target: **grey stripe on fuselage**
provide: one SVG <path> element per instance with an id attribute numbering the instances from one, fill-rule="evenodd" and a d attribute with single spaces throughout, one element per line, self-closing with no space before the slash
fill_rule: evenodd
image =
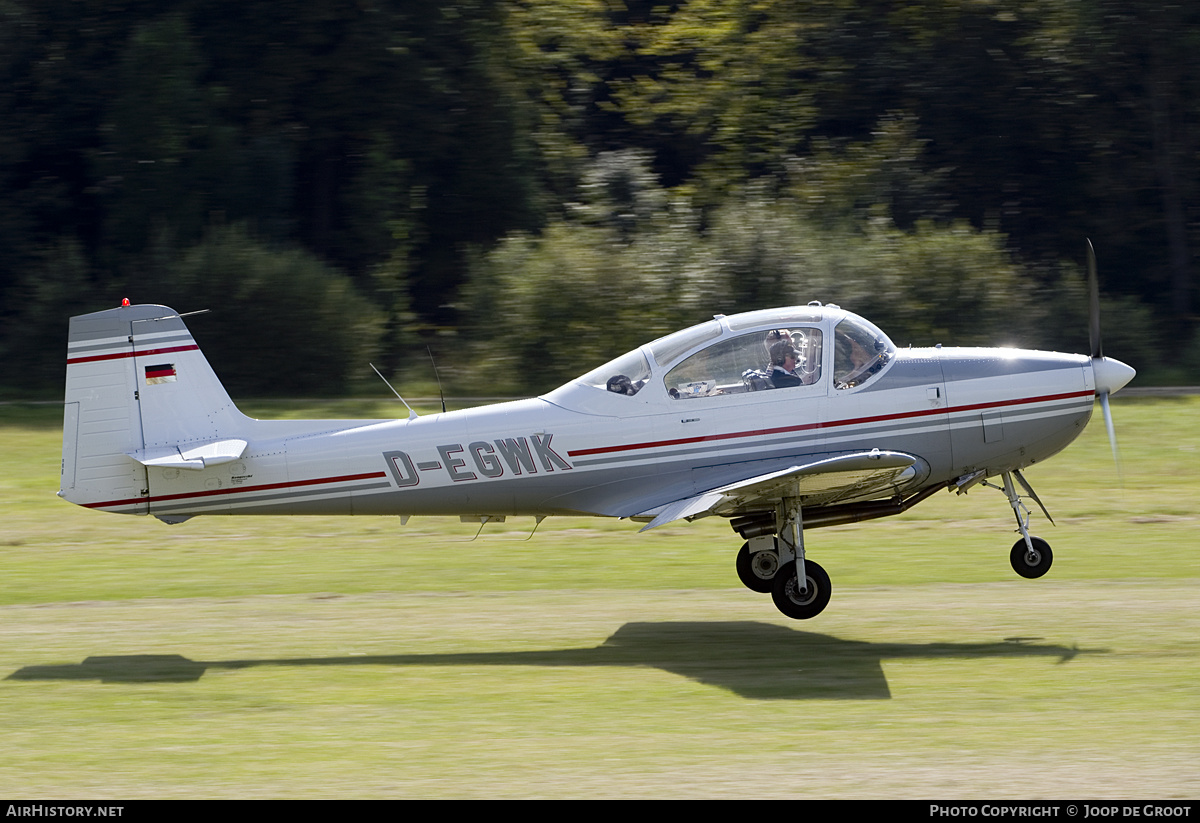
<path id="1" fill-rule="evenodd" d="M 579 467 L 623 463 L 698 455 L 705 455 L 739 446 L 746 447 L 752 442 L 757 442 L 760 449 L 768 449 L 775 446 L 791 449 L 825 437 L 822 429 L 806 430 L 807 431 L 767 437 L 757 441 L 753 441 L 751 436 L 728 436 L 723 438 L 724 442 L 712 445 L 681 449 L 674 449 L 668 445 L 640 448 L 636 454 L 625 454 L 609 457 L 591 459 L 573 460 L 574 466 Z"/>
<path id="2" fill-rule="evenodd" d="M 191 512 L 200 509 L 228 508 L 234 506 L 240 507 L 252 505 L 267 501 L 280 502 L 308 498 L 318 498 L 323 495 L 333 495 L 344 497 L 358 492 L 379 489 L 392 489 L 392 483 L 385 481 L 356 486 L 284 491 L 267 494 L 257 494 L 249 489 L 240 496 L 235 492 L 225 496 L 188 500 L 157 503 L 151 498 L 150 504 L 151 514 Z"/>
<path id="3" fill-rule="evenodd" d="M 1089 412 L 1094 402 L 1094 398 L 1090 396 L 1084 399 L 1072 398 L 1056 401 L 1050 401 L 1036 408 L 1029 408 L 1018 406 L 1002 406 L 985 409 L 974 409 L 951 414 L 950 428 L 979 425 L 981 415 L 991 413 L 1000 414 L 1005 422 L 1022 422 Z"/>
<path id="4" fill-rule="evenodd" d="M 128 348 L 129 344 L 126 338 L 115 338 L 108 342 L 92 345 L 82 345 L 78 346 L 71 344 L 69 348 L 69 355 L 73 357 L 85 354 L 86 352 L 109 350 L 116 348 Z M 171 334 L 160 337 L 156 335 L 152 341 L 146 340 L 146 336 L 137 337 L 137 343 L 143 345 L 151 342 L 156 346 L 167 345 L 178 342 L 189 342 L 193 340 L 192 336 L 187 332 L 175 334 Z"/>

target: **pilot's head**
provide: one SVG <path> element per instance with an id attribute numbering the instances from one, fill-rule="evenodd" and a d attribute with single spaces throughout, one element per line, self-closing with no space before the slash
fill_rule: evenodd
<path id="1" fill-rule="evenodd" d="M 782 340 L 771 346 L 770 351 L 771 365 L 789 368 L 794 367 L 796 362 L 798 353 L 791 343 L 785 340 Z M 790 364 L 787 362 L 790 358 Z"/>

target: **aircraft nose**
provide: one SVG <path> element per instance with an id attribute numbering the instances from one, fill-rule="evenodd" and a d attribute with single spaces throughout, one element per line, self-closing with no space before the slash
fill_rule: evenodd
<path id="1" fill-rule="evenodd" d="M 1111 394 L 1117 392 L 1129 382 L 1137 373 L 1134 369 L 1121 361 L 1107 357 L 1097 357 L 1092 359 L 1092 364 L 1096 394 Z"/>

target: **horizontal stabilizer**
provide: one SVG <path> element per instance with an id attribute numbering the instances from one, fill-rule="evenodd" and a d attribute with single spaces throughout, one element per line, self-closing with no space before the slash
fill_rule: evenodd
<path id="1" fill-rule="evenodd" d="M 200 470 L 212 466 L 230 462 L 241 458 L 247 446 L 247 441 L 238 439 L 226 439 L 189 447 L 185 450 L 178 447 L 159 447 L 134 451 L 126 453 L 136 461 L 146 466 Z"/>

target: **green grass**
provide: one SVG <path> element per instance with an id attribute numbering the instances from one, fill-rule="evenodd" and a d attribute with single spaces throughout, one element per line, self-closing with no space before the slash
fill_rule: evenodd
<path id="1" fill-rule="evenodd" d="M 1200 792 L 1200 464 L 1200 401 L 1128 401 L 1115 403 L 1125 485 L 1119 489 L 1100 421 L 1063 454 L 1027 473 L 1059 524 L 1034 523 L 1055 548 L 1055 568 L 1039 581 L 1020 581 L 1007 566 L 1013 517 L 1000 493 L 941 494 L 899 518 L 809 532 L 808 549 L 833 576 L 834 600 L 815 621 L 791 622 L 736 582 L 731 562 L 739 541 L 722 520 L 697 521 L 638 535 L 636 524 L 591 519 L 548 519 L 528 541 L 532 520 L 492 525 L 474 542 L 475 528 L 450 519 L 198 518 L 179 526 L 82 510 L 56 499 L 61 412 L 55 407 L 0 406 L 0 745 L 0 791 L 12 797 L 1051 797 L 1196 797 Z M 324 403 L 318 413 L 352 417 L 394 414 L 395 404 L 366 410 Z M 306 416 L 314 410 L 278 404 L 245 404 L 254 416 Z"/>

